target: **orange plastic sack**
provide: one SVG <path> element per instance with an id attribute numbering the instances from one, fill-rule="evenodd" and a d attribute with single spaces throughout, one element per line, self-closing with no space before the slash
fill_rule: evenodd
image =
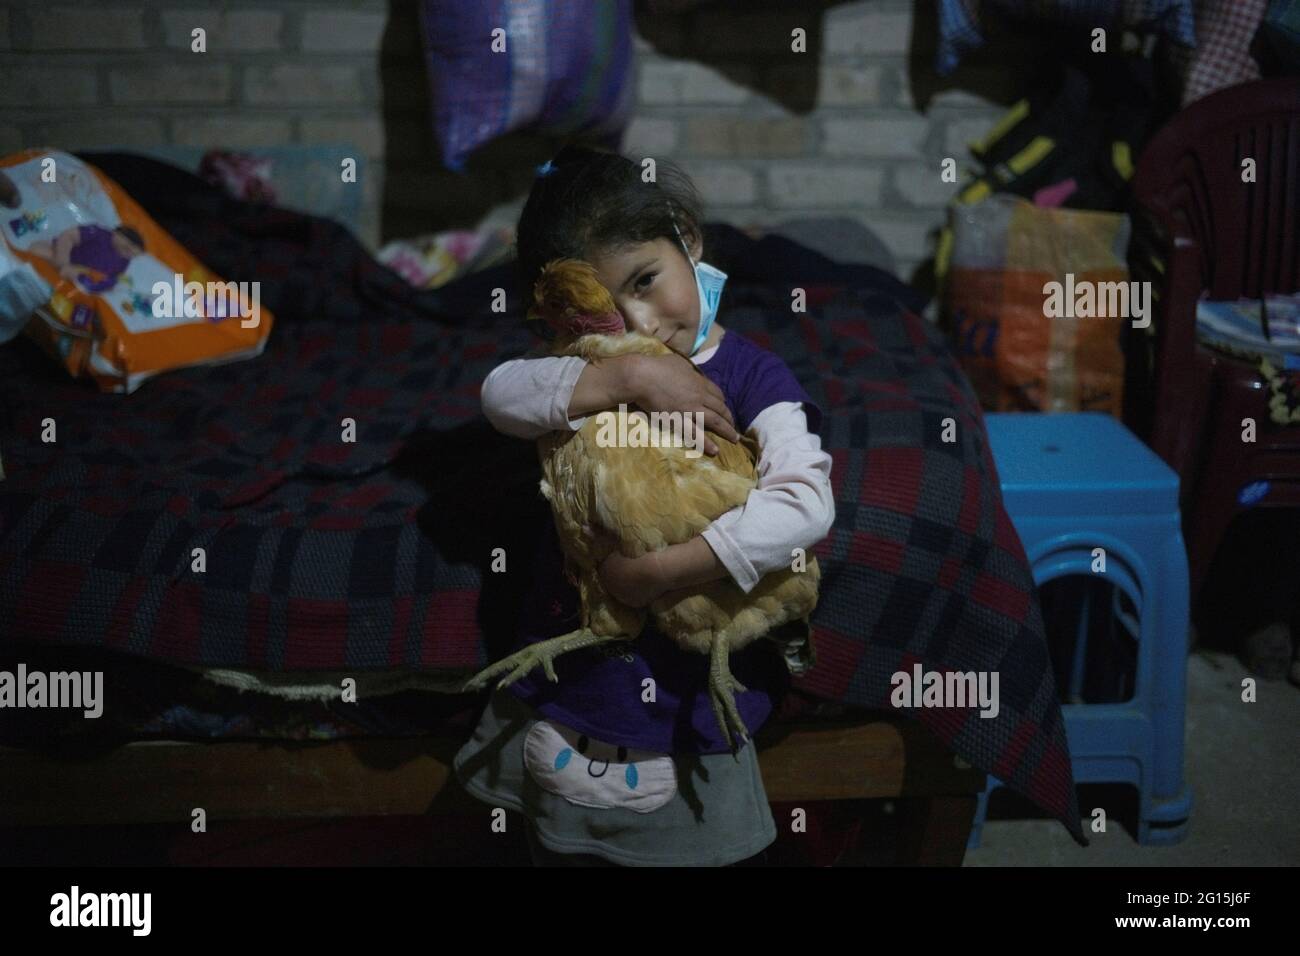
<path id="1" fill-rule="evenodd" d="M 945 296 L 959 360 L 987 410 L 1102 411 L 1121 416 L 1124 374 L 1121 335 L 1124 323 L 1147 321 L 1151 301 L 1130 289 L 1125 256 L 1130 232 L 1127 217 L 1119 214 L 1037 207 L 1017 197 L 995 195 L 977 204 L 953 207 L 953 251 Z"/>
<path id="2" fill-rule="evenodd" d="M 104 391 L 130 393 L 150 376 L 179 367 L 227 362 L 260 355 L 272 328 L 273 316 L 260 306 L 260 285 L 255 282 L 226 283 L 211 272 L 152 220 L 115 182 L 93 167 L 65 152 L 34 148 L 0 159 L 0 278 L 23 273 L 24 289 L 51 287 L 48 301 L 35 305 L 34 317 L 22 329 L 75 377 L 88 376 Z"/>

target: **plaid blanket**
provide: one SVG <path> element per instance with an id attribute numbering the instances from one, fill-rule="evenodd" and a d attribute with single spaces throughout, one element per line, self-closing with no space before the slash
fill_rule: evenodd
<path id="1" fill-rule="evenodd" d="M 0 348 L 0 428 L 7 478 L 0 486 L 0 633 L 27 641 L 98 646 L 174 663 L 259 669 L 476 668 L 511 645 L 514 610 L 529 584 L 527 561 L 547 513 L 537 490 L 538 466 L 532 444 L 497 436 L 481 417 L 477 392 L 488 370 L 532 345 L 517 312 L 490 313 L 491 289 L 509 286 L 507 266 L 478 272 L 435 291 L 417 291 L 369 257 L 345 230 L 327 221 L 231 200 L 182 171 L 136 157 L 88 155 L 207 265 L 230 280 L 258 280 L 278 325 L 261 359 L 162 375 L 130 397 L 103 394 L 72 380 L 23 339 Z M 826 413 L 823 440 L 834 459 L 837 525 L 816 550 L 824 579 L 814 624 L 819 663 L 799 683 L 805 691 L 855 706 L 889 710 L 894 673 L 998 671 L 1001 710 L 985 719 L 973 707 L 907 709 L 969 763 L 995 775 L 1061 820 L 1083 844 L 1061 711 L 1027 562 L 1004 509 L 977 402 L 938 333 L 906 307 L 914 293 L 871 267 L 841 267 L 776 236 L 756 241 L 725 227 L 710 227 L 711 256 L 731 273 L 725 324 L 782 355 Z M 807 289 L 808 312 L 791 313 L 791 286 Z M 490 572 L 493 548 L 506 548 L 507 574 Z M 45 419 L 56 421 L 57 441 L 41 442 Z M 956 441 L 944 442 L 945 419 L 956 422 Z M 348 418 L 355 423 L 355 442 L 342 440 Z"/>

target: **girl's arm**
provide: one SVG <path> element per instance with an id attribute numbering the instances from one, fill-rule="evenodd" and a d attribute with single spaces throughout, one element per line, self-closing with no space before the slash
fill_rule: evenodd
<path id="1" fill-rule="evenodd" d="M 670 590 L 701 584 L 730 575 L 746 594 L 769 572 L 792 564 L 794 548 L 809 549 L 829 533 L 835 516 L 834 497 L 830 482 L 831 457 L 821 449 L 819 438 L 809 432 L 801 402 L 778 402 L 756 416 L 751 426 L 760 443 L 759 482 L 744 504 L 722 515 L 694 539 L 636 559 L 615 555 L 602 566 L 602 575 L 609 575 L 615 590 L 650 601 Z"/>
<path id="2" fill-rule="evenodd" d="M 625 355 L 590 363 L 577 356 L 522 358 L 508 361 L 490 371 L 481 388 L 481 402 L 486 417 L 499 432 L 532 440 L 550 431 L 580 429 L 588 413 L 630 403 L 649 411 L 704 411 L 704 426 L 735 441 L 734 424 L 720 389 L 682 359 L 668 356 Z M 716 444 L 706 438 L 703 450 L 708 454 L 717 454 Z"/>
<path id="3" fill-rule="evenodd" d="M 481 389 L 481 402 L 484 413 L 493 427 L 504 434 L 526 439 L 535 439 L 550 431 L 571 429 L 569 408 L 580 378 L 586 378 L 589 389 L 594 391 L 602 385 L 612 391 L 617 383 L 607 380 L 620 366 L 614 363 L 604 363 L 597 369 L 578 356 L 547 357 L 512 359 L 494 368 L 485 379 Z"/>

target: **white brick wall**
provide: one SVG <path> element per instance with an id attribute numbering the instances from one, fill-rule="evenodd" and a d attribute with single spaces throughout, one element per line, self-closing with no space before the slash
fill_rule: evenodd
<path id="1" fill-rule="evenodd" d="M 882 170 L 858 165 L 838 165 L 817 161 L 805 161 L 796 163 L 774 162 L 768 165 L 767 177 L 769 202 L 774 208 L 796 210 L 812 208 L 839 207 L 858 208 L 879 206 L 884 176 Z"/>
<path id="2" fill-rule="evenodd" d="M 416 17 L 417 0 L 264 0 L 209 5 L 193 0 L 5 0 L 0 18 L 0 76 L 0 150 L 49 144 L 71 149 L 176 144 L 250 149 L 283 144 L 351 144 L 370 160 L 365 183 L 367 240 L 377 242 L 381 205 L 390 226 L 411 232 L 511 221 L 523 201 L 520 154 L 528 167 L 550 154 L 552 142 L 524 133 L 473 158 L 468 179 L 438 168 Z M 933 13 L 914 15 L 911 0 L 860 0 L 836 5 L 749 10 L 702 5 L 687 14 L 657 16 L 636 36 L 635 111 L 623 145 L 628 155 L 673 158 L 694 177 L 713 216 L 744 226 L 816 215 L 856 216 L 889 244 L 906 275 L 930 254 L 929 242 L 957 185 L 941 183 L 938 163 L 948 155 L 969 166 L 966 143 L 986 133 L 1021 81 L 999 61 L 973 64 L 965 73 L 983 93 L 945 87 L 925 70 L 933 49 Z M 791 52 L 791 29 L 806 30 L 808 53 Z M 207 53 L 191 53 L 191 30 L 206 29 Z"/>
<path id="3" fill-rule="evenodd" d="M 387 13 L 379 11 L 310 11 L 304 14 L 302 30 L 302 49 L 306 52 L 360 52 L 371 53 L 379 50 L 380 42 L 387 19 Z M 412 22 L 410 29 L 416 29 L 416 25 Z"/>
<path id="4" fill-rule="evenodd" d="M 192 32 L 196 27 L 204 29 L 208 55 L 218 56 L 234 51 L 278 51 L 284 47 L 284 16 L 281 12 L 262 10 L 237 10 L 194 7 L 163 11 L 161 15 L 165 45 L 171 49 L 190 51 L 194 40 Z"/>
<path id="5" fill-rule="evenodd" d="M 364 102 L 364 92 L 361 87 L 361 74 L 355 67 L 343 66 L 304 65 L 295 63 L 266 66 L 251 66 L 244 69 L 243 95 L 247 103 L 258 106 L 315 105 L 332 108 L 338 106 L 356 106 Z"/>
<path id="6" fill-rule="evenodd" d="M 93 70 L 71 70 L 57 66 L 41 65 L 38 58 L 14 55 L 8 56 L 0 70 L 0 106 L 38 108 L 48 111 L 70 107 L 93 105 L 98 102 L 98 80 Z"/>
<path id="7" fill-rule="evenodd" d="M 291 141 L 291 125 L 289 119 L 271 118 L 251 118 L 237 113 L 226 116 L 215 116 L 192 119 L 178 117 L 171 119 L 171 139 L 176 144 L 190 146 L 207 146 L 217 141 L 232 149 L 246 149 L 264 146 L 279 146 Z"/>
<path id="8" fill-rule="evenodd" d="M 109 82 L 112 104 L 124 106 L 136 106 L 148 104 L 225 104 L 231 100 L 233 68 L 227 64 L 210 62 L 188 64 L 156 65 L 135 65 L 112 68 L 109 73 Z"/>
<path id="9" fill-rule="evenodd" d="M 31 37 L 29 48 L 35 51 L 82 50 L 140 50 L 147 46 L 143 26 L 143 9 L 135 6 L 105 6 L 101 8 L 39 5 L 28 10 Z"/>

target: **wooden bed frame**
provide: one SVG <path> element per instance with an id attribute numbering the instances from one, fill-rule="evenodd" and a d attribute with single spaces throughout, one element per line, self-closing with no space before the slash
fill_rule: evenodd
<path id="1" fill-rule="evenodd" d="M 209 821 L 437 814 L 480 804 L 461 790 L 451 770 L 451 759 L 463 741 L 450 735 L 412 738 L 369 738 L 313 743 L 271 741 L 197 743 L 135 742 L 93 757 L 67 758 L 9 747 L 0 747 L 0 821 L 12 826 L 113 825 L 189 821 L 192 808 L 203 806 Z M 899 801 L 898 864 L 960 866 L 985 774 L 964 764 L 921 725 L 893 714 L 866 712 L 851 721 L 790 723 L 768 728 L 757 739 L 768 800 L 779 803 L 887 798 Z"/>

